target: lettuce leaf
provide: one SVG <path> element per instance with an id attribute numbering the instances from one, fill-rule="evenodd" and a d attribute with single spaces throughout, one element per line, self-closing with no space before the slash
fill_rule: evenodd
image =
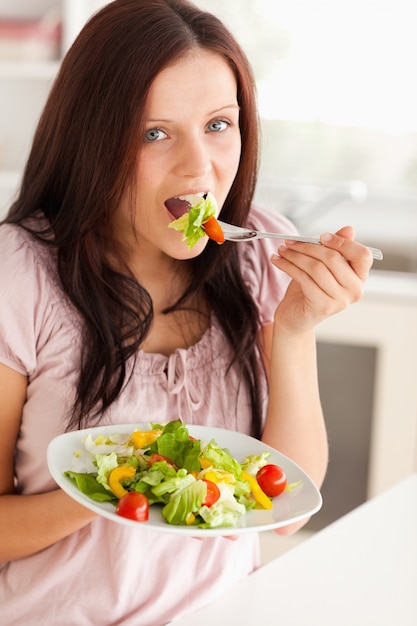
<path id="1" fill-rule="evenodd" d="M 246 507 L 242 504 L 237 502 L 234 496 L 234 492 L 233 487 L 224 483 L 219 483 L 218 486 L 221 492 L 219 500 L 210 507 L 202 506 L 198 512 L 200 517 L 205 521 L 198 526 L 205 528 L 227 527 L 234 526 L 239 518 L 246 514 Z"/>
<path id="2" fill-rule="evenodd" d="M 95 459 L 98 471 L 97 476 L 97 482 L 103 485 L 103 487 L 111 491 L 108 485 L 108 477 L 110 473 L 113 469 L 117 468 L 119 464 L 117 455 L 114 451 L 109 454 L 96 454 Z"/>
<path id="3" fill-rule="evenodd" d="M 173 420 L 165 426 L 162 433 L 149 449 L 151 453 L 157 453 L 168 458 L 180 468 L 185 468 L 188 472 L 199 471 L 200 469 L 199 457 L 201 450 L 201 443 L 197 440 L 190 439 L 188 428 L 179 420 Z"/>
<path id="4" fill-rule="evenodd" d="M 211 463 L 216 468 L 225 470 L 233 474 L 238 481 L 241 478 L 242 468 L 240 464 L 230 453 L 226 448 L 222 448 L 212 439 L 204 448 L 200 456 Z"/>
<path id="5" fill-rule="evenodd" d="M 160 502 L 167 503 L 171 493 L 181 489 L 189 483 L 195 481 L 194 475 L 188 474 L 186 470 L 182 468 L 176 471 L 165 462 L 155 462 L 151 468 L 140 475 L 140 479 L 135 486 L 135 490 L 146 495 L 150 503 Z"/>
<path id="6" fill-rule="evenodd" d="M 71 471 L 66 471 L 65 474 L 69 479 L 73 481 L 79 490 L 85 495 L 98 502 L 104 502 L 108 501 L 116 503 L 117 499 L 112 492 L 108 491 L 104 486 L 97 481 L 95 474 L 83 473 L 79 473 Z"/>
<path id="7" fill-rule="evenodd" d="M 201 197 L 201 201 L 196 206 L 190 207 L 190 209 L 179 218 L 170 223 L 168 227 L 173 229 L 179 232 L 183 232 L 183 236 L 182 241 L 186 241 L 189 249 L 195 246 L 195 245 L 199 239 L 207 235 L 202 227 L 202 225 L 211 217 L 216 215 L 217 209 L 217 204 L 212 194 L 208 193 L 206 198 Z"/>
<path id="8" fill-rule="evenodd" d="M 171 496 L 168 502 L 162 509 L 162 514 L 167 523 L 177 525 L 185 525 L 189 514 L 193 512 L 197 512 L 200 508 L 203 501 L 206 496 L 207 490 L 206 484 L 203 481 L 197 480 L 191 475 L 187 475 L 188 483 L 181 489 L 174 492 Z"/>
<path id="9" fill-rule="evenodd" d="M 266 451 L 258 455 L 251 455 L 246 457 L 242 463 L 242 469 L 255 477 L 260 468 L 264 466 L 268 463 L 268 459 L 271 455 L 270 451 Z"/>
<path id="10" fill-rule="evenodd" d="M 93 455 L 102 454 L 109 454 L 110 452 L 114 452 L 119 456 L 130 456 L 133 451 L 133 446 L 129 445 L 130 439 L 129 435 L 122 435 L 114 434 L 111 439 L 103 435 L 96 437 L 94 440 L 89 432 L 83 439 L 84 448 Z"/>

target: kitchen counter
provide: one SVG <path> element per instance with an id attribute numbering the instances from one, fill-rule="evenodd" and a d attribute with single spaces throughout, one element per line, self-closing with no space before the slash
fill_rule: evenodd
<path id="1" fill-rule="evenodd" d="M 262 567 L 212 604 L 172 623 L 173 626 L 212 626 L 216 623 L 249 626 L 256 624 L 291 626 L 389 626 L 396 624 L 403 626 L 416 626 L 417 616 L 417 474 L 413 474 L 319 532 L 295 548 Z"/>

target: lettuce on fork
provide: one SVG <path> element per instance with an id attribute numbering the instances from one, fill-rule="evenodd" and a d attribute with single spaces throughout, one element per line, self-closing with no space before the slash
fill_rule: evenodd
<path id="1" fill-rule="evenodd" d="M 197 242 L 201 238 L 206 235 L 202 225 L 216 215 L 218 209 L 216 199 L 211 192 L 201 195 L 197 194 L 190 196 L 190 200 L 183 200 L 190 206 L 181 216 L 170 223 L 168 227 L 183 233 L 182 241 L 186 241 L 188 248 L 191 249 Z"/>

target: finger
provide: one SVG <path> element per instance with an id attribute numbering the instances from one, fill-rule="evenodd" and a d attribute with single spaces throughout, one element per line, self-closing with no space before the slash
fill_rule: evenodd
<path id="1" fill-rule="evenodd" d="M 305 244 L 300 245 L 297 244 L 279 247 L 280 261 L 276 264 L 301 286 L 307 298 L 311 301 L 326 296 L 334 301 L 337 311 L 341 305 L 342 309 L 349 304 L 358 300 L 362 297 L 363 289 L 363 282 L 356 274 L 348 262 L 338 253 L 323 246 L 317 246 Z"/>
<path id="2" fill-rule="evenodd" d="M 288 242 L 287 248 L 280 247 L 279 252 L 281 256 L 291 263 L 308 277 L 322 290 L 328 295 L 333 297 L 336 291 L 341 287 L 348 290 L 354 287 L 359 280 L 349 263 L 338 251 L 321 246 Z M 297 278 L 301 278 L 300 274 Z"/>
<path id="3" fill-rule="evenodd" d="M 330 233 L 325 233 L 321 235 L 320 240 L 323 246 L 337 251 L 348 261 L 350 265 L 361 280 L 366 280 L 373 262 L 372 254 L 368 248 L 352 239 L 345 236 L 345 234 L 353 234 L 351 227 L 345 227 L 334 234 Z"/>
<path id="4" fill-rule="evenodd" d="M 355 231 L 353 227 L 349 225 L 343 227 L 336 232 L 337 235 L 343 237 L 347 239 L 354 240 L 355 238 Z"/>

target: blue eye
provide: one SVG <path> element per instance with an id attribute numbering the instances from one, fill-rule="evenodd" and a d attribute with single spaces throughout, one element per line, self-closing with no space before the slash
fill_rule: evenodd
<path id="1" fill-rule="evenodd" d="M 150 142 L 154 142 L 162 139 L 166 137 L 167 136 L 165 132 L 160 129 L 156 128 L 153 128 L 146 131 L 145 134 L 146 141 Z"/>
<path id="2" fill-rule="evenodd" d="M 230 123 L 224 120 L 215 120 L 208 125 L 208 128 L 210 131 L 219 132 L 226 130 L 226 128 L 230 126 Z"/>

